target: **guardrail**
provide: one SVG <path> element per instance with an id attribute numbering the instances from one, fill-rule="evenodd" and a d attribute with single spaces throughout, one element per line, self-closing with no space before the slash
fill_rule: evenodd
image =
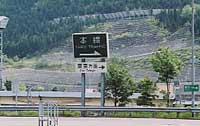
<path id="1" fill-rule="evenodd" d="M 38 106 L 0 106 L 0 111 L 38 111 Z"/>
<path id="2" fill-rule="evenodd" d="M 191 112 L 200 113 L 200 109 L 198 108 L 176 108 L 170 107 L 172 108 L 166 107 L 61 107 L 60 110 L 81 111 L 98 111 L 111 112 L 115 111 L 113 112 Z"/>
<path id="3" fill-rule="evenodd" d="M 168 107 L 95 107 L 91 107 L 73 106 L 60 106 L 59 109 L 59 111 L 88 111 L 103 112 L 101 111 L 108 112 L 187 112 L 200 113 L 200 108 L 186 108 Z M 0 106 L 0 111 L 38 111 L 38 106 Z"/>

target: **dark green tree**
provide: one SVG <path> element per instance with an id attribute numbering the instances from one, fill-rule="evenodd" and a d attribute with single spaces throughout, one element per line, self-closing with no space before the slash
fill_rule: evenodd
<path id="1" fill-rule="evenodd" d="M 170 100 L 169 95 L 170 97 L 170 81 L 176 77 L 180 72 L 182 66 L 182 62 L 178 56 L 177 56 L 175 52 L 174 52 L 168 48 L 160 48 L 150 59 L 150 61 L 154 70 L 154 71 L 159 73 L 159 80 L 166 83 L 167 93 L 167 106 L 169 106 Z"/>
<path id="2" fill-rule="evenodd" d="M 141 93 L 141 97 L 140 95 L 136 101 L 137 105 L 143 105 L 154 106 L 153 101 L 156 97 L 158 95 L 155 95 L 155 91 L 157 90 L 156 84 L 147 77 L 146 77 L 138 83 L 137 88 L 137 92 Z"/>
<path id="3" fill-rule="evenodd" d="M 7 91 L 11 91 L 12 89 L 12 82 L 8 80 L 6 80 L 5 85 Z"/>
<path id="4" fill-rule="evenodd" d="M 175 32 L 180 28 L 181 28 L 185 26 L 189 26 L 190 28 L 192 27 L 187 24 L 191 24 L 192 20 L 192 8 L 190 4 L 183 7 L 183 8 L 178 10 L 176 9 L 164 10 L 158 15 L 156 17 L 160 22 L 159 21 L 160 26 L 161 26 L 167 29 L 171 32 Z M 200 6 L 199 4 L 195 4 L 195 32 L 196 36 L 200 36 Z M 198 3 L 197 0 L 196 3 Z"/>
<path id="5" fill-rule="evenodd" d="M 59 87 L 55 87 L 50 91 L 55 91 L 55 92 L 60 90 L 57 88 Z"/>
<path id="6" fill-rule="evenodd" d="M 129 73 L 127 69 L 127 68 L 122 65 L 118 63 L 116 63 L 120 60 L 115 60 L 116 62 L 111 62 L 108 66 L 108 71 L 106 75 L 106 79 L 105 88 L 106 96 L 113 99 L 114 104 L 115 108 L 117 106 L 123 106 L 130 102 L 129 95 L 130 97 L 133 93 L 135 88 L 135 84 L 132 77 Z"/>

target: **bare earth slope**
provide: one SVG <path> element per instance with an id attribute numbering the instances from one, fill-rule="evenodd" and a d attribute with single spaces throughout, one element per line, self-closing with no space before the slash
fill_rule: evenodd
<path id="1" fill-rule="evenodd" d="M 123 19 L 115 20 L 97 24 L 85 29 L 84 32 L 108 32 L 110 35 L 110 51 L 112 55 L 116 55 L 127 58 L 132 61 L 137 60 L 143 60 L 143 58 L 147 57 L 157 50 L 159 47 L 166 46 L 171 48 L 175 50 L 179 49 L 186 48 L 190 46 L 190 42 L 189 37 L 190 39 L 190 33 L 188 28 L 183 28 L 171 35 L 168 31 L 157 26 L 157 22 L 154 18 L 150 17 L 149 18 L 127 19 Z M 75 73 L 71 74 L 64 74 L 70 70 L 65 68 L 71 67 L 70 71 L 73 71 L 73 67 L 74 61 L 72 54 L 72 45 L 71 38 L 66 40 L 66 45 L 63 47 L 55 49 L 50 52 L 39 57 L 30 61 L 29 60 L 21 62 L 21 65 L 27 66 L 27 63 L 29 68 L 33 69 L 38 62 L 39 61 L 47 63 L 47 67 L 43 67 L 42 75 L 41 71 L 33 70 L 21 70 L 21 75 L 19 70 L 12 70 L 12 72 L 8 70 L 4 73 L 6 73 L 5 78 L 7 75 L 9 79 L 14 77 L 10 77 L 11 73 L 15 73 L 16 73 L 15 79 L 19 80 L 22 78 L 25 80 L 29 80 L 33 83 L 34 77 L 36 81 L 43 80 L 48 80 L 47 84 L 48 83 L 53 83 L 62 81 L 61 83 L 71 82 L 72 78 L 77 80 L 73 80 L 76 85 L 80 82 L 80 77 L 75 76 L 80 76 L 79 74 L 75 75 Z M 138 80 L 145 76 L 149 76 L 154 79 L 157 79 L 157 74 L 153 72 L 148 68 L 147 70 L 148 63 L 144 62 L 138 64 L 133 61 L 131 65 L 131 72 L 134 77 Z M 95 80 L 96 77 L 96 84 L 97 86 L 99 76 L 92 78 Z M 62 80 L 64 76 L 68 76 L 66 75 L 70 76 Z M 185 80 L 185 74 L 181 77 Z M 52 71 L 63 71 L 60 73 Z M 29 75 L 33 75 L 31 79 Z M 49 76 L 50 74 L 56 77 Z M 48 82 L 51 80 L 53 82 Z M 51 73 L 48 71 L 51 70 Z M 38 79 L 41 77 L 42 79 Z M 61 80 L 58 78 L 62 78 Z"/>

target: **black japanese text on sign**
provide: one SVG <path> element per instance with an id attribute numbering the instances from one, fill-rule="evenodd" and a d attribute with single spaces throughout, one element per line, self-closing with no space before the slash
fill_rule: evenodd
<path id="1" fill-rule="evenodd" d="M 73 36 L 74 55 L 75 58 L 108 58 L 109 56 L 109 52 L 108 37 L 108 33 L 74 33 Z"/>

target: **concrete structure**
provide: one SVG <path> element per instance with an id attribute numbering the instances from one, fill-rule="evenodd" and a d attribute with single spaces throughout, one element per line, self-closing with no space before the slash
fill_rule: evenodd
<path id="1" fill-rule="evenodd" d="M 4 85 L 2 84 L 4 83 L 2 75 L 3 69 L 3 31 L 6 27 L 9 20 L 9 18 L 4 16 L 0 16 L 0 90 L 2 90 Z"/>
<path id="2" fill-rule="evenodd" d="M 41 96 L 44 102 L 48 102 L 49 101 L 54 102 L 60 105 L 80 105 L 81 96 L 81 92 L 32 92 L 32 104 L 38 104 L 39 102 L 39 96 Z M 17 94 L 13 92 L 9 91 L 11 92 L 6 91 L 2 91 L 1 93 L 0 91 L 0 104 L 15 104 L 19 105 L 22 104 L 26 104 L 30 101 L 27 100 L 27 92 L 18 92 Z M 100 105 L 100 93 L 86 93 L 86 105 Z"/>

